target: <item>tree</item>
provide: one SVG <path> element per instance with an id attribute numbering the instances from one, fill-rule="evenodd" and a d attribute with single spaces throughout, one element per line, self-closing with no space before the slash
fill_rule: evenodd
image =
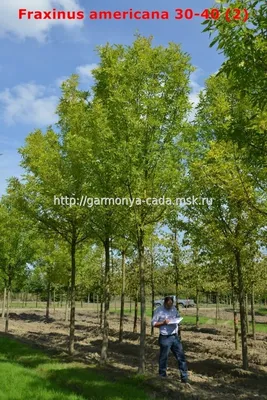
<path id="1" fill-rule="evenodd" d="M 256 193 L 245 165 L 242 162 L 242 153 L 237 152 L 237 146 L 230 142 L 209 142 L 209 148 L 200 160 L 193 160 L 190 169 L 190 176 L 195 178 L 194 190 L 198 188 L 200 195 L 212 197 L 213 201 L 211 205 L 188 210 L 188 215 L 193 216 L 198 219 L 198 223 L 201 221 L 202 234 L 206 240 L 212 241 L 216 237 L 218 242 L 224 247 L 225 251 L 231 254 L 235 262 L 235 266 L 238 282 L 238 291 L 241 321 L 242 355 L 244 369 L 248 369 L 247 344 L 246 315 L 245 300 L 246 290 L 245 283 L 248 272 L 247 257 L 247 251 L 252 239 L 256 242 L 259 238 L 259 230 L 263 223 L 262 219 L 259 214 L 254 212 L 249 208 L 244 196 L 242 184 L 240 181 L 240 173 L 242 176 L 242 180 L 248 188 L 251 195 L 257 198 Z"/>
<path id="2" fill-rule="evenodd" d="M 6 311 L 5 332 L 8 332 L 9 318 L 9 299 L 13 281 L 24 273 L 27 268 L 27 265 L 32 261 L 35 249 L 34 246 L 34 237 L 35 233 L 27 220 L 23 216 L 22 214 L 17 211 L 11 199 L 7 196 L 5 196 L 0 203 L 0 264 L 1 274 L 3 277 L 5 283 L 7 300 L 6 305 L 7 310 Z"/>
<path id="3" fill-rule="evenodd" d="M 81 206 L 78 202 L 82 195 L 89 192 L 88 175 L 90 155 L 90 135 L 88 138 L 86 115 L 85 111 L 89 106 L 87 101 L 88 93 L 74 91 L 77 85 L 78 77 L 74 76 L 62 85 L 63 95 L 58 108 L 60 133 L 55 132 L 50 126 L 44 134 L 39 129 L 32 133 L 26 138 L 26 144 L 19 151 L 22 156 L 22 166 L 26 172 L 22 182 L 12 178 L 8 191 L 16 200 L 17 206 L 33 220 L 36 221 L 37 228 L 55 238 L 60 237 L 68 245 L 71 264 L 71 276 L 70 297 L 71 303 L 69 349 L 71 355 L 74 350 L 75 320 L 76 250 L 91 235 L 86 224 L 88 217 L 89 208 Z M 77 199 L 76 204 L 66 204 L 67 200 Z"/>
<path id="4" fill-rule="evenodd" d="M 98 49 L 100 60 L 99 67 L 92 72 L 97 82 L 93 89 L 96 97 L 105 109 L 108 123 L 118 146 L 116 168 L 131 200 L 139 199 L 131 209 L 132 213 L 132 218 L 135 224 L 135 240 L 137 244 L 139 259 L 141 314 L 140 354 L 139 371 L 143 372 L 145 368 L 145 344 L 146 330 L 145 307 L 145 267 L 144 260 L 145 242 L 148 228 L 160 220 L 164 212 L 164 207 L 146 204 L 147 199 L 158 198 L 171 192 L 179 179 L 178 167 L 179 153 L 178 139 L 184 123 L 185 118 L 190 109 L 188 95 L 190 90 L 189 85 L 189 75 L 193 69 L 189 63 L 189 57 L 181 51 L 180 46 L 172 43 L 166 48 L 160 46 L 152 48 L 152 38 L 137 37 L 132 46 L 112 46 L 108 44 Z"/>

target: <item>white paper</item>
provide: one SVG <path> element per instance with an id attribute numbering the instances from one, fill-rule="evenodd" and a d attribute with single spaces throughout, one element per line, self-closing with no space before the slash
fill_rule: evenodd
<path id="1" fill-rule="evenodd" d="M 169 321 L 168 325 L 171 324 L 178 324 L 183 320 L 182 316 L 181 318 L 177 318 L 170 320 L 170 323 Z"/>

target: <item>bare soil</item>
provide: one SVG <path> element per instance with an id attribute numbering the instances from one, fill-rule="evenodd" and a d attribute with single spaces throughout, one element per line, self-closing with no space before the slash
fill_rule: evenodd
<path id="1" fill-rule="evenodd" d="M 207 400 L 211 399 L 226 400 L 241 399 L 250 400 L 254 399 L 267 400 L 267 334 L 257 333 L 255 341 L 249 336 L 248 340 L 250 371 L 241 370 L 241 349 L 236 351 L 234 347 L 233 327 L 206 324 L 197 330 L 194 326 L 185 326 L 182 335 L 182 340 L 188 363 L 191 389 L 185 389 L 179 381 L 179 373 L 174 357 L 170 354 L 169 359 L 168 378 L 164 380 L 158 378 L 158 356 L 159 352 L 157 332 L 152 336 L 147 334 L 146 361 L 147 375 L 144 381 L 152 398 L 171 399 L 192 399 Z M 16 337 L 33 345 L 38 346 L 62 357 L 67 358 L 68 338 L 68 322 L 65 322 L 64 309 L 51 310 L 51 317 L 49 322 L 45 322 L 45 311 L 40 309 L 24 309 L 11 309 L 10 317 L 9 332 Z M 107 379 L 115 380 L 124 374 L 129 376 L 137 371 L 138 363 L 138 357 L 139 333 L 132 333 L 133 323 L 133 317 L 125 317 L 124 328 L 124 343 L 119 343 L 118 339 L 119 317 L 116 313 L 110 315 L 110 325 L 109 362 L 105 369 L 101 368 L 107 375 Z M 76 309 L 76 340 L 74 360 L 80 361 L 91 364 L 97 364 L 100 358 L 101 344 L 101 332 L 98 318 L 96 313 L 85 308 Z M 227 320 L 232 319 L 230 311 L 220 309 L 220 318 Z M 202 309 L 200 314 L 214 319 L 214 310 L 208 309 Z M 258 316 L 257 322 L 267 324 L 267 317 Z M 186 315 L 194 314 L 196 310 L 185 310 Z M 4 332 L 4 322 L 1 318 L 0 329 Z M 146 332 L 150 333 L 150 324 Z"/>

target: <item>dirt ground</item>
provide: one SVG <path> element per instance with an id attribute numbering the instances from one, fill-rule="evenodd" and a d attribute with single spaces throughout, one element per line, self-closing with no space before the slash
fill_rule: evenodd
<path id="1" fill-rule="evenodd" d="M 171 399 L 197 399 L 201 400 L 218 399 L 244 399 L 248 400 L 257 399 L 267 399 L 267 334 L 258 333 L 255 342 L 250 336 L 248 340 L 250 371 L 242 371 L 241 366 L 241 350 L 235 351 L 234 347 L 233 328 L 229 326 L 208 325 L 202 325 L 199 330 L 192 326 L 185 326 L 182 335 L 182 340 L 188 363 L 190 381 L 193 389 L 183 389 L 179 381 L 179 375 L 174 357 L 170 354 L 169 359 L 168 378 L 164 380 L 157 378 L 159 349 L 158 345 L 157 332 L 152 336 L 148 334 L 147 338 L 146 357 L 147 376 L 146 383 L 152 398 Z M 44 316 L 46 311 L 39 309 L 24 309 L 11 309 L 10 318 L 10 333 L 19 338 L 65 357 L 67 357 L 68 333 L 68 324 L 64 319 L 64 313 L 63 309 L 52 310 L 50 321 L 46 322 Z M 106 370 L 108 377 L 114 380 L 123 374 L 128 375 L 137 371 L 139 338 L 137 334 L 132 333 L 133 317 L 126 317 L 124 324 L 124 342 L 119 344 L 118 339 L 119 316 L 111 313 L 110 330 L 109 357 L 109 364 Z M 88 363 L 97 363 L 100 357 L 101 343 L 101 333 L 97 316 L 95 312 L 81 308 L 76 310 L 76 342 L 74 359 Z M 228 320 L 233 318 L 230 311 L 220 309 L 220 318 Z M 200 314 L 214 319 L 214 310 L 208 309 L 202 309 Z M 267 317 L 257 317 L 257 322 L 267 324 Z M 186 315 L 194 314 L 196 310 L 185 310 Z M 0 327 L 2 332 L 4 329 L 4 322 L 1 318 Z M 150 325 L 148 324 L 148 333 L 150 333 Z"/>

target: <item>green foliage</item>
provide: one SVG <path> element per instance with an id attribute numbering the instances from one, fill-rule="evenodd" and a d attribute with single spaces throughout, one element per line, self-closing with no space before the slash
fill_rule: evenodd
<path id="1" fill-rule="evenodd" d="M 204 31 L 208 31 L 210 35 L 215 34 L 210 46 L 217 45 L 218 49 L 222 51 L 226 57 L 226 59 L 220 70 L 224 72 L 230 77 L 236 89 L 246 95 L 249 94 L 253 99 L 262 109 L 266 108 L 267 102 L 266 92 L 267 88 L 266 84 L 267 46 L 267 37 L 266 33 L 267 27 L 267 6 L 265 0 L 228 0 L 216 7 L 220 9 L 221 17 L 217 20 L 210 19 L 202 23 L 205 27 Z M 244 12 L 241 19 L 228 22 L 225 17 L 227 8 L 245 10 L 250 14 L 247 22 L 243 22 Z"/>
<path id="2" fill-rule="evenodd" d="M 27 264 L 33 260 L 35 249 L 36 251 L 35 233 L 25 216 L 17 211 L 10 198 L 7 196 L 2 199 L 0 203 L 0 266 L 1 276 L 4 281 L 4 284 L 10 288 L 15 279 L 21 283 L 27 278 Z"/>

